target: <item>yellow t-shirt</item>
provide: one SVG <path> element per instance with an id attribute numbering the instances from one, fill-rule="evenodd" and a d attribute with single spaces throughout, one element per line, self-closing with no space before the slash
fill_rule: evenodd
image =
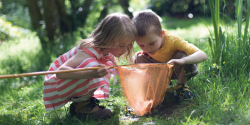
<path id="1" fill-rule="evenodd" d="M 161 62 L 165 63 L 172 59 L 176 52 L 177 53 L 179 51 L 184 51 L 188 56 L 199 50 L 196 46 L 190 43 L 189 43 L 183 39 L 166 30 L 165 31 L 165 42 L 162 48 L 157 51 L 154 55 L 151 55 L 149 56 L 156 60 Z"/>

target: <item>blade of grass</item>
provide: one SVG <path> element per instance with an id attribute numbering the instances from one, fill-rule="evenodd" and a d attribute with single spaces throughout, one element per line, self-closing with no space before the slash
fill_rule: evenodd
<path id="1" fill-rule="evenodd" d="M 219 23 L 220 19 L 219 12 L 220 14 L 219 5 L 219 0 L 215 0 L 215 10 L 216 8 L 215 12 L 216 16 L 215 14 L 216 18 L 216 34 L 217 32 L 216 36 L 217 34 L 216 41 L 216 48 L 219 47 L 220 40 L 219 37 L 220 39 L 219 34 Z"/>
<path id="2" fill-rule="evenodd" d="M 213 23 L 214 31 L 215 35 L 216 33 L 215 34 L 216 31 L 216 24 L 214 12 L 214 5 L 213 0 L 209 0 L 209 3 L 211 15 Z M 216 63 L 216 59 L 214 55 L 215 54 L 212 54 L 213 58 L 213 63 Z M 208 41 L 211 43 L 211 40 Z M 214 50 L 216 49 L 214 48 L 213 48 Z M 215 36 L 216 38 L 216 35 Z"/>
<path id="3" fill-rule="evenodd" d="M 212 33 L 208 26 L 208 25 L 204 20 L 200 18 L 200 19 L 205 25 L 209 31 L 211 37 L 209 38 L 208 39 L 209 44 L 212 55 L 213 58 L 214 56 L 214 48 L 212 42 Z"/>
<path id="4" fill-rule="evenodd" d="M 212 18 L 213 22 L 214 29 L 215 39 L 215 48 L 214 48 L 216 55 L 212 58 L 214 58 L 213 61 L 214 63 L 218 63 L 219 62 L 220 54 L 220 42 L 219 27 L 219 0 L 216 0 L 215 3 L 215 8 L 214 8 L 214 4 L 213 0 L 209 0 L 209 4 Z M 214 9 L 215 9 L 216 12 L 214 12 Z"/>
<path id="5" fill-rule="evenodd" d="M 219 63 L 220 55 L 220 50 L 221 46 L 220 43 L 221 45 L 220 39 L 219 24 L 220 18 L 219 14 L 220 14 L 219 4 L 219 0 L 215 0 L 215 7 L 216 13 L 215 11 L 216 16 L 215 14 L 216 18 L 215 16 L 216 20 L 216 30 L 215 35 L 216 33 L 215 38 L 216 36 L 215 40 L 216 39 L 215 43 L 216 41 L 216 48 L 215 46 L 216 50 L 215 49 L 216 56 L 215 54 L 216 58 L 216 63 Z"/>
<path id="6" fill-rule="evenodd" d="M 250 8 L 250 0 L 247 0 L 247 5 L 246 18 L 246 22 L 244 34 L 243 41 L 244 45 L 247 45 L 247 41 L 246 41 L 248 33 L 249 22 Z M 246 53 L 246 49 L 245 47 L 245 51 Z"/>
<path id="7" fill-rule="evenodd" d="M 243 0 L 237 0 L 236 3 L 236 13 L 237 17 L 238 29 L 238 38 L 241 38 L 241 33 L 242 19 L 242 6 Z"/>
<path id="8" fill-rule="evenodd" d="M 241 43 L 242 45 L 241 40 L 241 34 L 242 20 L 242 6 L 243 0 L 236 0 L 236 13 L 238 28 L 238 36 L 237 40 L 239 47 L 239 53 L 243 52 L 242 51 L 242 48 L 241 45 L 242 47 Z"/>

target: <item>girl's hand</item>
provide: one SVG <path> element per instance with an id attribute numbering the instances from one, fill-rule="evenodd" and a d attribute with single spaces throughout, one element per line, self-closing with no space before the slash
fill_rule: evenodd
<path id="1" fill-rule="evenodd" d="M 172 59 L 166 63 L 170 63 L 174 64 L 174 68 L 177 68 L 185 64 L 185 60 L 183 58 L 181 59 Z"/>
<path id="2" fill-rule="evenodd" d="M 101 65 L 96 65 L 96 67 L 103 67 L 96 70 L 92 70 L 91 75 L 93 78 L 99 78 L 103 77 L 109 73 L 109 71 L 110 67 L 105 67 L 105 65 L 103 64 L 99 64 Z"/>

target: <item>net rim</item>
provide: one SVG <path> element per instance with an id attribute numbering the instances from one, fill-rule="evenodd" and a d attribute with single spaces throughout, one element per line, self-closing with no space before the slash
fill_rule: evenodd
<path id="1" fill-rule="evenodd" d="M 141 68 L 154 67 L 154 68 L 158 66 L 159 67 L 172 65 L 174 64 L 168 63 L 137 63 L 139 64 L 125 65 L 119 65 L 118 68 L 127 68 L 131 67 L 132 68 L 137 68 L 135 67 Z"/>

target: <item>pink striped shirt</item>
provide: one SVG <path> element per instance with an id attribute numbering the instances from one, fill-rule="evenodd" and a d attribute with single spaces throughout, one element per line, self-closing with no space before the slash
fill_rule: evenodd
<path id="1" fill-rule="evenodd" d="M 88 94 L 90 90 L 97 89 L 94 93 L 94 97 L 98 99 L 105 99 L 109 97 L 109 83 L 111 74 L 109 74 L 101 78 L 81 79 L 58 79 L 55 74 L 49 74 L 45 76 L 43 91 L 43 98 L 46 110 L 47 111 L 49 111 L 60 108 L 70 101 L 71 98 L 76 97 L 77 97 Z M 109 66 L 113 66 L 113 64 L 110 59 L 113 55 L 110 54 L 104 57 L 101 50 L 97 48 L 78 49 L 78 47 L 74 47 L 74 48 L 67 52 L 62 55 L 53 62 L 49 69 L 49 71 L 55 71 L 64 63 L 73 56 L 77 54 L 79 51 L 83 51 L 90 55 L 91 57 L 84 60 L 76 67 L 75 68 L 93 67 L 99 64 L 104 64 Z"/>

